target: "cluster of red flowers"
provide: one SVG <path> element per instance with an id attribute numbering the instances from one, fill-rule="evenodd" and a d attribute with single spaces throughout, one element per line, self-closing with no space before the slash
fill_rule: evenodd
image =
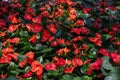
<path id="1" fill-rule="evenodd" d="M 55 71 L 62 72 L 62 75 L 71 73 L 75 74 L 79 76 L 86 75 L 90 76 L 92 74 L 102 74 L 101 69 L 103 62 L 102 58 L 108 56 L 113 64 L 120 64 L 120 58 L 120 24 L 117 18 L 118 14 L 120 11 L 114 4 L 107 2 L 107 0 L 101 1 L 103 0 L 97 0 L 93 2 L 86 0 L 76 2 L 71 0 L 54 0 L 49 0 L 47 3 L 43 4 L 33 0 L 19 0 L 11 0 L 8 2 L 4 1 L 0 1 L 0 67 L 4 71 L 0 71 L 1 78 L 5 78 L 12 75 L 12 71 L 11 64 L 13 63 L 17 65 L 16 70 L 18 73 L 14 75 L 18 78 L 27 78 L 35 76 L 38 80 L 42 80 L 47 72 L 51 71 Z M 81 74 L 77 74 L 77 69 L 79 70 L 79 68 L 84 71 L 78 71 Z M 7 67 L 3 67 L 1 65 L 4 65 L 8 64 Z M 10 69 L 5 72 L 4 69 Z M 119 2 L 115 5 L 120 5 Z M 24 72 L 19 70 L 24 69 Z M 99 71 L 94 73 L 95 70 Z M 60 77 L 61 75 L 57 75 Z M 101 77 L 104 78 L 104 76 Z"/>

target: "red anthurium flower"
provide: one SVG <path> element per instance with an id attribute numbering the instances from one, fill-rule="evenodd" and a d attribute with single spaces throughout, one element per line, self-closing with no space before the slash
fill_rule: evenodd
<path id="1" fill-rule="evenodd" d="M 80 52 L 79 48 L 76 48 L 74 51 L 75 54 L 79 54 Z"/>
<path id="2" fill-rule="evenodd" d="M 75 49 L 78 48 L 78 44 L 74 43 L 73 46 Z"/>
<path id="3" fill-rule="evenodd" d="M 100 69 L 102 65 L 102 58 L 100 58 L 95 61 L 96 62 L 91 63 L 89 68 L 86 72 L 86 74 L 90 75 L 93 69 L 94 70 L 100 70 Z"/>
<path id="4" fill-rule="evenodd" d="M 81 44 L 83 45 L 80 47 L 80 50 L 87 50 L 88 48 L 89 47 L 85 44 Z"/>
<path id="5" fill-rule="evenodd" d="M 9 57 L 15 60 L 18 60 L 17 54 L 15 53 L 13 54 L 8 54 L 8 58 Z"/>
<path id="6" fill-rule="evenodd" d="M 58 45 L 57 41 L 52 41 L 51 44 L 52 47 L 54 47 Z"/>
<path id="7" fill-rule="evenodd" d="M 34 23 L 34 24 L 30 26 L 30 29 L 34 32 L 36 33 L 41 31 L 43 28 L 40 24 L 36 23 Z"/>
<path id="8" fill-rule="evenodd" d="M 19 67 L 23 68 L 27 63 L 27 61 L 25 60 L 23 60 L 19 63 Z"/>
<path id="9" fill-rule="evenodd" d="M 102 58 L 100 58 L 98 59 L 94 62 L 90 64 L 90 69 L 93 70 L 100 70 L 100 69 L 102 65 Z"/>
<path id="10" fill-rule="evenodd" d="M 50 38 L 51 38 L 51 37 L 50 33 L 46 30 L 43 30 L 42 37 L 42 38 L 41 42 L 45 42 L 46 41 Z"/>
<path id="11" fill-rule="evenodd" d="M 43 71 L 43 67 L 38 61 L 34 61 L 33 63 L 32 61 L 31 67 L 32 67 L 31 71 L 36 73 L 36 75 L 41 75 Z"/>
<path id="12" fill-rule="evenodd" d="M 72 59 L 72 65 L 75 67 L 82 66 L 83 63 L 81 59 L 77 57 L 76 57 Z"/>
<path id="13" fill-rule="evenodd" d="M 36 75 L 37 79 L 39 80 L 43 80 L 43 75 Z"/>
<path id="14" fill-rule="evenodd" d="M 76 21 L 74 25 L 77 26 L 84 26 L 84 21 L 81 19 L 80 19 Z"/>
<path id="15" fill-rule="evenodd" d="M 76 11 L 75 9 L 70 7 L 69 10 L 69 15 L 68 20 L 75 20 L 77 16 Z"/>
<path id="16" fill-rule="evenodd" d="M 6 32 L 0 32 L 0 36 L 2 37 L 6 35 Z"/>
<path id="17" fill-rule="evenodd" d="M 84 61 L 84 65 L 88 64 L 91 60 L 92 59 L 89 59 Z"/>
<path id="18" fill-rule="evenodd" d="M 15 23 L 19 23 L 21 21 L 14 16 L 11 18 L 11 22 L 14 24 Z"/>
<path id="19" fill-rule="evenodd" d="M 86 72 L 87 75 L 90 75 L 92 71 L 91 69 L 88 69 Z"/>
<path id="20" fill-rule="evenodd" d="M 30 32 L 32 25 L 30 24 L 26 24 L 26 27 L 29 32 Z"/>
<path id="21" fill-rule="evenodd" d="M 99 50 L 100 51 L 98 52 L 104 56 L 108 56 L 109 55 L 109 51 L 107 49 L 102 48 Z"/>
<path id="22" fill-rule="evenodd" d="M 17 30 L 19 26 L 20 25 L 15 25 L 11 24 L 10 26 L 9 24 L 8 30 L 9 32 L 13 32 Z"/>
<path id="23" fill-rule="evenodd" d="M 66 59 L 66 63 L 67 65 L 71 65 L 72 64 L 71 60 Z"/>
<path id="24" fill-rule="evenodd" d="M 40 14 L 44 17 L 48 17 L 49 12 L 47 10 L 45 11 L 44 11 Z"/>
<path id="25" fill-rule="evenodd" d="M 57 0 L 58 5 L 59 4 L 64 3 L 67 1 L 65 0 Z"/>
<path id="26" fill-rule="evenodd" d="M 60 60 L 59 58 L 56 64 L 58 66 L 63 66 L 67 63 L 66 62 L 62 57 Z"/>
<path id="27" fill-rule="evenodd" d="M 118 52 L 116 51 L 115 51 L 111 53 L 110 56 L 114 63 L 119 63 L 120 61 L 120 55 L 116 53 Z"/>
<path id="28" fill-rule="evenodd" d="M 23 77 L 26 78 L 28 78 L 32 76 L 32 72 L 30 71 L 29 71 L 25 73 Z"/>
<path id="29" fill-rule="evenodd" d="M 100 24 L 102 20 L 98 18 L 97 18 L 95 22 L 93 24 L 94 27 L 99 28 L 101 27 L 101 24 Z"/>
<path id="30" fill-rule="evenodd" d="M 7 47 L 9 48 L 3 48 L 2 51 L 3 53 L 7 53 L 14 52 L 14 49 L 12 48 Z"/>
<path id="31" fill-rule="evenodd" d="M 35 44 L 37 40 L 37 34 L 33 35 L 29 40 L 31 42 Z"/>
<path id="32" fill-rule="evenodd" d="M 73 37 L 73 41 L 76 41 L 74 42 L 81 40 L 83 40 L 83 37 L 82 36 L 78 36 L 74 38 Z"/>
<path id="33" fill-rule="evenodd" d="M 5 42 L 15 43 L 19 43 L 20 39 L 17 37 L 14 38 L 5 40 L 7 41 Z"/>
<path id="34" fill-rule="evenodd" d="M 117 45 L 119 46 L 120 45 L 120 41 L 115 42 L 112 44 Z"/>
<path id="35" fill-rule="evenodd" d="M 70 52 L 70 48 L 69 50 L 66 46 L 64 49 L 63 47 L 63 52 L 67 53 Z"/>
<path id="36" fill-rule="evenodd" d="M 62 8 L 57 8 L 56 12 L 55 13 L 55 17 L 58 18 L 63 15 L 64 11 Z"/>
<path id="37" fill-rule="evenodd" d="M 0 19 L 0 28 L 4 27 L 5 25 L 6 27 L 6 24 L 4 20 L 2 19 Z"/>
<path id="38" fill-rule="evenodd" d="M 38 17 L 34 18 L 32 18 L 32 21 L 35 23 L 41 23 L 42 16 L 40 14 Z"/>
<path id="39" fill-rule="evenodd" d="M 0 64 L 10 63 L 10 62 L 12 58 L 11 58 L 7 56 L 2 56 L 0 59 Z"/>
<path id="40" fill-rule="evenodd" d="M 101 35 L 97 33 L 96 32 L 95 37 L 89 37 L 88 39 L 92 42 L 96 44 L 97 46 L 101 46 L 102 45 L 101 36 Z"/>
<path id="41" fill-rule="evenodd" d="M 29 21 L 30 20 L 32 19 L 32 15 L 27 13 L 24 15 L 24 19 Z"/>
<path id="42" fill-rule="evenodd" d="M 56 28 L 54 24 L 51 24 L 46 27 L 50 30 L 51 33 L 55 34 L 56 32 Z"/>
<path id="43" fill-rule="evenodd" d="M 72 27 L 71 32 L 78 34 L 78 35 L 82 33 L 83 34 L 84 34 L 88 35 L 89 33 L 89 31 L 84 27 L 80 27 L 82 28 L 73 28 Z"/>
<path id="44" fill-rule="evenodd" d="M 45 67 L 46 70 L 56 70 L 56 65 L 53 63 L 48 63 Z"/>
<path id="45" fill-rule="evenodd" d="M 64 44 L 65 43 L 65 39 L 57 39 L 58 44 Z"/>
<path id="46" fill-rule="evenodd" d="M 117 10 L 115 6 L 108 6 L 108 8 L 114 11 L 116 11 Z"/>
<path id="47" fill-rule="evenodd" d="M 69 50 L 66 46 L 65 48 L 60 49 L 56 52 L 59 56 L 63 54 L 61 53 L 66 53 L 70 52 L 70 48 Z"/>
<path id="48" fill-rule="evenodd" d="M 8 74 L 2 74 L 0 77 L 0 78 L 5 79 L 6 79 L 7 75 Z"/>
<path id="49" fill-rule="evenodd" d="M 34 57 L 34 53 L 31 51 L 26 54 L 24 55 L 27 57 L 31 59 L 35 58 Z"/>
<path id="50" fill-rule="evenodd" d="M 71 66 L 67 66 L 66 68 L 65 66 L 64 73 L 72 73 L 74 69 L 75 68 Z"/>
<path id="51" fill-rule="evenodd" d="M 92 9 L 93 8 L 83 8 L 83 13 L 88 14 Z"/>
<path id="52" fill-rule="evenodd" d="M 26 59 L 29 65 L 30 64 L 34 61 L 34 53 L 31 51 L 26 54 L 24 55 L 28 58 Z"/>

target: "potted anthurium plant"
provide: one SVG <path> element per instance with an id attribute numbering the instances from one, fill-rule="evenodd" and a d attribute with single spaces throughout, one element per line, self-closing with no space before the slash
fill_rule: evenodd
<path id="1" fill-rule="evenodd" d="M 42 0 L 14 0 L 2 1 L 0 0 L 0 80 L 120 80 L 119 76 L 120 74 L 120 17 L 120 4 L 119 0 Z"/>

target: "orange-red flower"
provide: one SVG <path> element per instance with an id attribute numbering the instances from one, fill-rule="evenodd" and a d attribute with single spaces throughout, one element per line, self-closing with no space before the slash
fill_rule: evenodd
<path id="1" fill-rule="evenodd" d="M 60 60 L 59 58 L 56 64 L 58 65 L 56 66 L 63 66 L 67 63 L 66 62 L 62 57 Z"/>
<path id="2" fill-rule="evenodd" d="M 84 65 L 88 64 L 91 60 L 92 59 L 89 59 L 84 61 Z"/>
<path id="3" fill-rule="evenodd" d="M 74 25 L 77 26 L 84 26 L 84 21 L 81 19 L 80 19 L 76 21 Z"/>
<path id="4" fill-rule="evenodd" d="M 31 51 L 26 54 L 24 55 L 27 57 L 31 59 L 35 58 L 34 57 L 34 53 Z"/>
<path id="5" fill-rule="evenodd" d="M 43 71 L 43 67 L 38 61 L 34 61 L 33 63 L 32 61 L 31 68 L 32 66 L 31 71 L 36 73 L 36 75 L 41 75 Z"/>
<path id="6" fill-rule="evenodd" d="M 11 58 L 7 56 L 2 56 L 0 59 L 0 64 L 9 63 L 10 63 L 10 62 L 12 58 Z"/>
<path id="7" fill-rule="evenodd" d="M 83 63 L 81 59 L 77 57 L 76 57 L 72 59 L 72 65 L 75 67 L 82 66 Z"/>
<path id="8" fill-rule="evenodd" d="M 54 24 L 51 24 L 46 27 L 50 30 L 51 33 L 55 34 L 56 32 L 56 28 Z"/>
<path id="9" fill-rule="evenodd" d="M 14 24 L 15 23 L 19 23 L 21 21 L 14 16 L 11 18 L 11 22 Z"/>
<path id="10" fill-rule="evenodd" d="M 102 44 L 101 35 L 97 33 L 96 32 L 95 37 L 90 37 L 87 39 L 91 40 L 89 41 L 94 43 L 98 46 L 101 46 Z"/>
<path id="11" fill-rule="evenodd" d="M 0 36 L 2 37 L 6 35 L 6 32 L 0 32 Z"/>
<path id="12" fill-rule="evenodd" d="M 30 32 L 32 25 L 28 23 L 27 25 L 26 23 L 26 27 L 29 32 Z"/>
<path id="13" fill-rule="evenodd" d="M 32 18 L 32 21 L 35 23 L 41 23 L 42 16 L 40 15 L 35 18 Z"/>
<path id="14" fill-rule="evenodd" d="M 0 78 L 5 79 L 6 79 L 7 75 L 8 74 L 2 74 L 0 77 Z"/>
<path id="15" fill-rule="evenodd" d="M 12 48 L 7 47 L 9 48 L 3 48 L 2 51 L 3 53 L 7 53 L 14 52 L 14 49 Z"/>
<path id="16" fill-rule="evenodd" d="M 41 31 L 43 28 L 40 24 L 36 23 L 34 23 L 34 24 L 30 26 L 30 29 L 34 32 L 36 33 Z"/>
<path id="17" fill-rule="evenodd" d="M 16 37 L 14 38 L 5 40 L 7 41 L 5 42 L 15 43 L 19 43 L 20 39 L 21 38 Z"/>
<path id="18" fill-rule="evenodd" d="M 11 24 L 10 26 L 9 24 L 8 30 L 9 32 L 13 32 L 17 30 L 19 26 L 20 25 L 15 25 Z"/>
<path id="19" fill-rule="evenodd" d="M 51 37 L 50 33 L 46 30 L 43 30 L 42 37 L 42 38 L 41 42 L 45 42 L 46 41 L 50 38 L 51 38 Z"/>
<path id="20" fill-rule="evenodd" d="M 65 66 L 64 73 L 72 73 L 74 69 L 75 68 L 71 66 L 67 66 L 66 68 Z"/>
<path id="21" fill-rule="evenodd" d="M 35 44 L 37 39 L 37 34 L 33 35 L 29 40 L 31 42 Z"/>
<path id="22" fill-rule="evenodd" d="M 76 10 L 75 9 L 70 7 L 69 10 L 69 15 L 68 20 L 75 20 L 77 16 Z"/>
<path id="23" fill-rule="evenodd" d="M 56 70 L 56 65 L 53 63 L 48 63 L 45 67 L 46 70 Z"/>
<path id="24" fill-rule="evenodd" d="M 32 76 L 32 73 L 33 72 L 29 71 L 24 74 L 24 78 L 28 78 Z"/>
<path id="25" fill-rule="evenodd" d="M 18 65 L 19 65 L 19 67 L 23 68 L 27 63 L 27 61 L 26 60 L 22 60 Z"/>
<path id="26" fill-rule="evenodd" d="M 24 16 L 24 19 L 29 21 L 30 20 L 32 19 L 32 15 L 28 13 L 27 12 Z"/>
<path id="27" fill-rule="evenodd" d="M 55 13 L 56 18 L 57 18 L 63 15 L 64 11 L 63 9 L 59 8 L 57 8 L 57 11 Z"/>
<path id="28" fill-rule="evenodd" d="M 64 44 L 65 43 L 65 39 L 57 39 L 58 44 Z"/>
<path id="29" fill-rule="evenodd" d="M 83 12 L 84 14 L 88 14 L 92 9 L 93 8 L 83 8 Z"/>
<path id="30" fill-rule="evenodd" d="M 63 54 L 61 53 L 65 53 L 65 54 L 71 51 L 71 50 L 66 47 L 61 49 L 60 49 L 56 52 L 59 56 Z"/>

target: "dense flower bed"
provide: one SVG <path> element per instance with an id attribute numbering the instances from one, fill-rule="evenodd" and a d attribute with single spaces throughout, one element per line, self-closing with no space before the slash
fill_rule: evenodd
<path id="1" fill-rule="evenodd" d="M 3 1 L 0 1 L 0 78 L 8 80 L 20 80 L 18 79 L 25 80 L 119 80 L 119 77 L 116 75 L 119 75 L 120 59 L 120 2 L 117 0 L 59 0 L 47 0 L 43 1 L 35 0 L 11 0 L 7 2 Z"/>

